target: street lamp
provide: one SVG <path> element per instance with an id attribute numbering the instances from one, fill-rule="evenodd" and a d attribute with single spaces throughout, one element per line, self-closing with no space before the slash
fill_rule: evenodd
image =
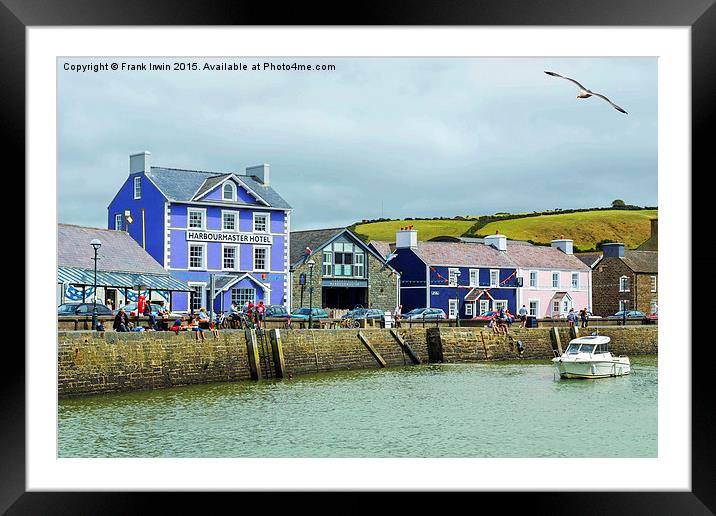
<path id="1" fill-rule="evenodd" d="M 94 299 L 92 317 L 92 329 L 94 332 L 97 328 L 97 309 L 96 305 L 97 289 L 97 255 L 98 251 L 102 244 L 99 239 L 93 239 L 90 243 L 94 250 Z"/>
<path id="2" fill-rule="evenodd" d="M 459 314 L 460 310 L 459 295 L 459 278 L 461 273 L 458 269 L 455 274 L 456 278 L 455 277 L 456 297 L 456 327 L 460 327 L 460 321 Z"/>
<path id="3" fill-rule="evenodd" d="M 315 261 L 311 259 L 306 262 L 309 268 L 309 321 L 308 328 L 310 329 L 312 326 L 312 300 L 314 287 L 312 281 L 312 272 L 315 265 Z"/>

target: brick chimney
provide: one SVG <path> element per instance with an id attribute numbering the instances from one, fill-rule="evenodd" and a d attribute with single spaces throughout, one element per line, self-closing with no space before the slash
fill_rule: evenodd
<path id="1" fill-rule="evenodd" d="M 658 218 L 655 218 L 650 220 L 651 226 L 651 238 L 658 238 Z"/>

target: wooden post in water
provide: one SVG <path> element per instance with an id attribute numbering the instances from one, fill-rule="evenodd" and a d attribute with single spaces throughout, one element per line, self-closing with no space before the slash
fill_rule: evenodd
<path id="1" fill-rule="evenodd" d="M 269 332 L 271 345 L 275 370 L 275 374 L 277 378 L 283 378 L 285 374 L 285 364 L 281 341 L 280 331 L 277 327 Z"/>
<path id="2" fill-rule="evenodd" d="M 261 370 L 255 330 L 247 328 L 245 331 L 246 340 L 251 380 L 261 380 Z"/>
<path id="3" fill-rule="evenodd" d="M 552 331 L 552 337 L 553 349 L 554 351 L 554 346 L 556 343 L 557 350 L 560 356 L 561 356 L 563 352 L 562 350 L 560 338 L 558 328 L 553 326 Z"/>

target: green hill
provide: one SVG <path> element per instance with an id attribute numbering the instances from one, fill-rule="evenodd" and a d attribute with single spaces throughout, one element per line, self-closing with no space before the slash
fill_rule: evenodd
<path id="1" fill-rule="evenodd" d="M 553 239 L 563 236 L 574 240 L 575 250 L 593 250 L 597 243 L 606 240 L 624 242 L 628 248 L 634 249 L 650 237 L 650 219 L 658 217 L 657 209 L 631 209 L 623 210 L 603 209 L 532 215 L 497 215 L 480 217 L 472 220 L 402 220 L 361 223 L 354 225 L 354 232 L 367 239 L 394 241 L 396 229 L 412 224 L 417 231 L 419 240 L 427 240 L 439 235 L 460 236 L 482 236 L 494 234 L 497 230 L 511 239 L 531 241 L 540 244 L 548 244 Z"/>

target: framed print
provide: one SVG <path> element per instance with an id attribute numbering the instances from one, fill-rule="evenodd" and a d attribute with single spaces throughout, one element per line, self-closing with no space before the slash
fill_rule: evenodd
<path id="1" fill-rule="evenodd" d="M 8 339 L 1 507 L 10 514 L 82 511 L 122 513 L 137 509 L 139 491 L 460 491 L 495 497 L 512 496 L 537 512 L 616 512 L 709 514 L 716 507 L 706 346 L 696 329 L 707 327 L 708 302 L 697 299 L 709 264 L 690 207 L 707 205 L 710 176 L 703 169 L 712 101 L 715 9 L 709 2 L 620 6 L 565 3 L 517 7 L 508 3 L 366 8 L 349 20 L 265 12 L 263 7 L 220 4 L 82 4 L 71 1 L 53 6 L 6 1 L 0 7 L 6 156 L 19 158 L 7 168 L 26 172 L 25 349 Z"/>

